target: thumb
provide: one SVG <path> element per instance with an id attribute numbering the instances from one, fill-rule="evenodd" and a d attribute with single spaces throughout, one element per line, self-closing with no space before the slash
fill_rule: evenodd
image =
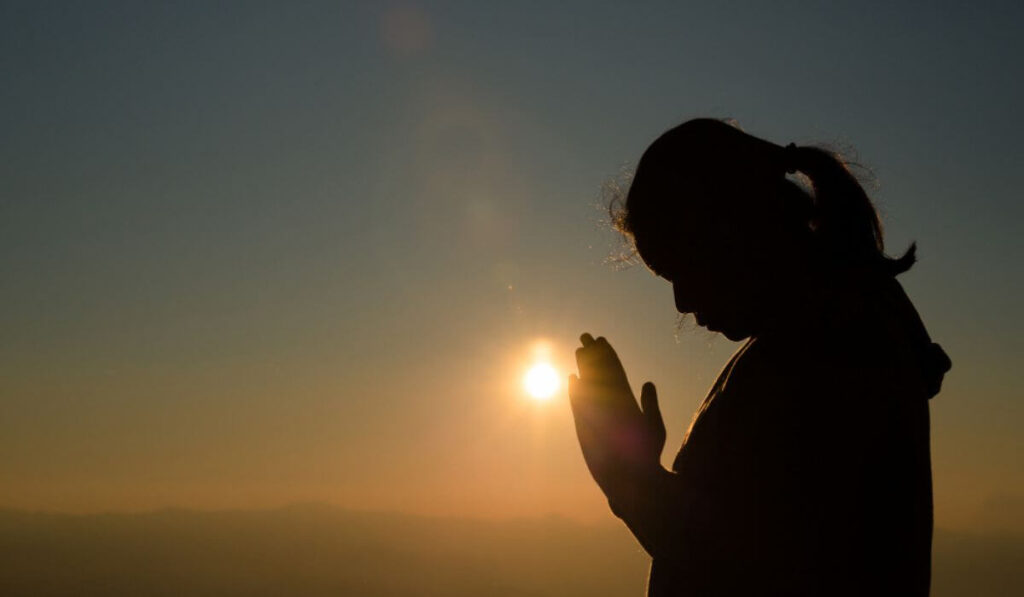
<path id="1" fill-rule="evenodd" d="M 650 429 L 661 434 L 665 434 L 665 427 L 658 403 L 656 389 L 653 383 L 647 381 L 642 387 L 640 401 L 644 418 Z"/>

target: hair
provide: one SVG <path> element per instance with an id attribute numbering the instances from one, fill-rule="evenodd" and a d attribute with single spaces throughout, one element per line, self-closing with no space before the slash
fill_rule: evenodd
<path id="1" fill-rule="evenodd" d="M 766 214 L 770 211 L 782 212 L 774 215 L 810 234 L 818 251 L 835 267 L 864 268 L 891 276 L 906 272 L 916 261 L 916 244 L 911 244 L 901 257 L 893 258 L 885 254 L 882 223 L 871 200 L 841 155 L 820 147 L 788 145 L 784 147 L 747 134 L 731 124 L 719 120 L 702 118 L 688 121 L 664 133 L 646 150 L 637 166 L 624 200 L 613 186 L 609 211 L 614 227 L 636 248 L 637 238 L 658 230 L 666 231 L 684 215 L 679 201 L 673 195 L 685 188 L 697 189 L 687 201 L 700 204 L 698 213 L 715 218 L 726 218 L 732 209 L 744 209 Z M 711 199 L 729 191 L 749 199 L 743 204 L 724 205 Z M 786 174 L 799 172 L 806 178 L 810 192 L 786 178 Z"/>

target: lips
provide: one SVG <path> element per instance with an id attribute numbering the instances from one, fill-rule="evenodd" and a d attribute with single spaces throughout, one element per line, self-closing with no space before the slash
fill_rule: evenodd
<path id="1" fill-rule="evenodd" d="M 695 320 L 698 326 L 704 327 L 710 331 L 719 331 L 717 327 L 715 326 L 713 321 L 709 321 L 706 314 L 698 312 L 694 313 Z"/>

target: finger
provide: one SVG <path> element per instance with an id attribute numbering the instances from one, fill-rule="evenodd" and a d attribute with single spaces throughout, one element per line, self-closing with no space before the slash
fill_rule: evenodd
<path id="1" fill-rule="evenodd" d="M 568 381 L 568 393 L 570 405 L 574 416 L 583 416 L 589 418 L 593 418 L 596 405 L 594 399 L 595 392 L 593 388 L 584 381 L 580 380 L 576 375 L 570 375 Z"/>
<path id="2" fill-rule="evenodd" d="M 569 386 L 568 390 L 570 407 L 573 417 L 578 422 L 584 421 L 595 430 L 606 428 L 619 413 L 609 401 L 607 391 L 575 376 L 571 375 L 568 382 Z"/>
<path id="3" fill-rule="evenodd" d="M 593 418 L 593 406 L 588 400 L 588 391 L 584 383 L 580 381 L 576 375 L 570 375 L 568 379 L 568 392 L 571 411 L 575 419 L 580 420 Z"/>
<path id="4" fill-rule="evenodd" d="M 569 375 L 569 402 L 578 438 L 583 446 L 593 444 L 596 437 L 594 427 L 596 423 L 593 405 L 587 401 L 586 390 L 576 376 Z"/>
<path id="5" fill-rule="evenodd" d="M 656 390 L 654 384 L 650 382 L 646 382 L 641 389 L 641 398 L 640 398 L 643 415 L 650 428 L 664 434 L 665 427 L 658 402 Z"/>
<path id="6" fill-rule="evenodd" d="M 641 407 L 644 413 L 660 413 L 657 398 L 656 388 L 652 382 L 645 382 L 641 389 Z"/>
<path id="7" fill-rule="evenodd" d="M 594 382 L 619 385 L 627 383 L 624 369 L 615 351 L 605 339 L 601 337 L 587 345 L 576 350 L 576 359 L 581 379 Z"/>
<path id="8" fill-rule="evenodd" d="M 588 333 L 583 333 L 580 337 L 581 344 L 585 347 L 589 345 L 595 341 L 592 335 Z"/>
<path id="9" fill-rule="evenodd" d="M 605 435 L 599 431 L 601 427 L 599 421 L 595 416 L 593 406 L 588 400 L 586 384 L 582 382 L 574 375 L 570 375 L 568 379 L 570 401 L 574 422 L 574 426 L 586 465 L 595 480 L 604 478 L 603 472 L 609 461 L 610 456 Z"/>

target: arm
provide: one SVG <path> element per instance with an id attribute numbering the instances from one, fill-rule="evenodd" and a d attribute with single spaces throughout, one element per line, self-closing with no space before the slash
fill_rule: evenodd
<path id="1" fill-rule="evenodd" d="M 680 476 L 663 468 L 660 467 L 643 476 L 638 475 L 629 482 L 621 484 L 611 493 L 606 492 L 612 512 L 623 521 L 647 553 L 653 557 L 672 554 L 678 550 L 679 541 L 686 532 L 681 529 L 680 520 L 681 503 L 685 495 Z"/>

